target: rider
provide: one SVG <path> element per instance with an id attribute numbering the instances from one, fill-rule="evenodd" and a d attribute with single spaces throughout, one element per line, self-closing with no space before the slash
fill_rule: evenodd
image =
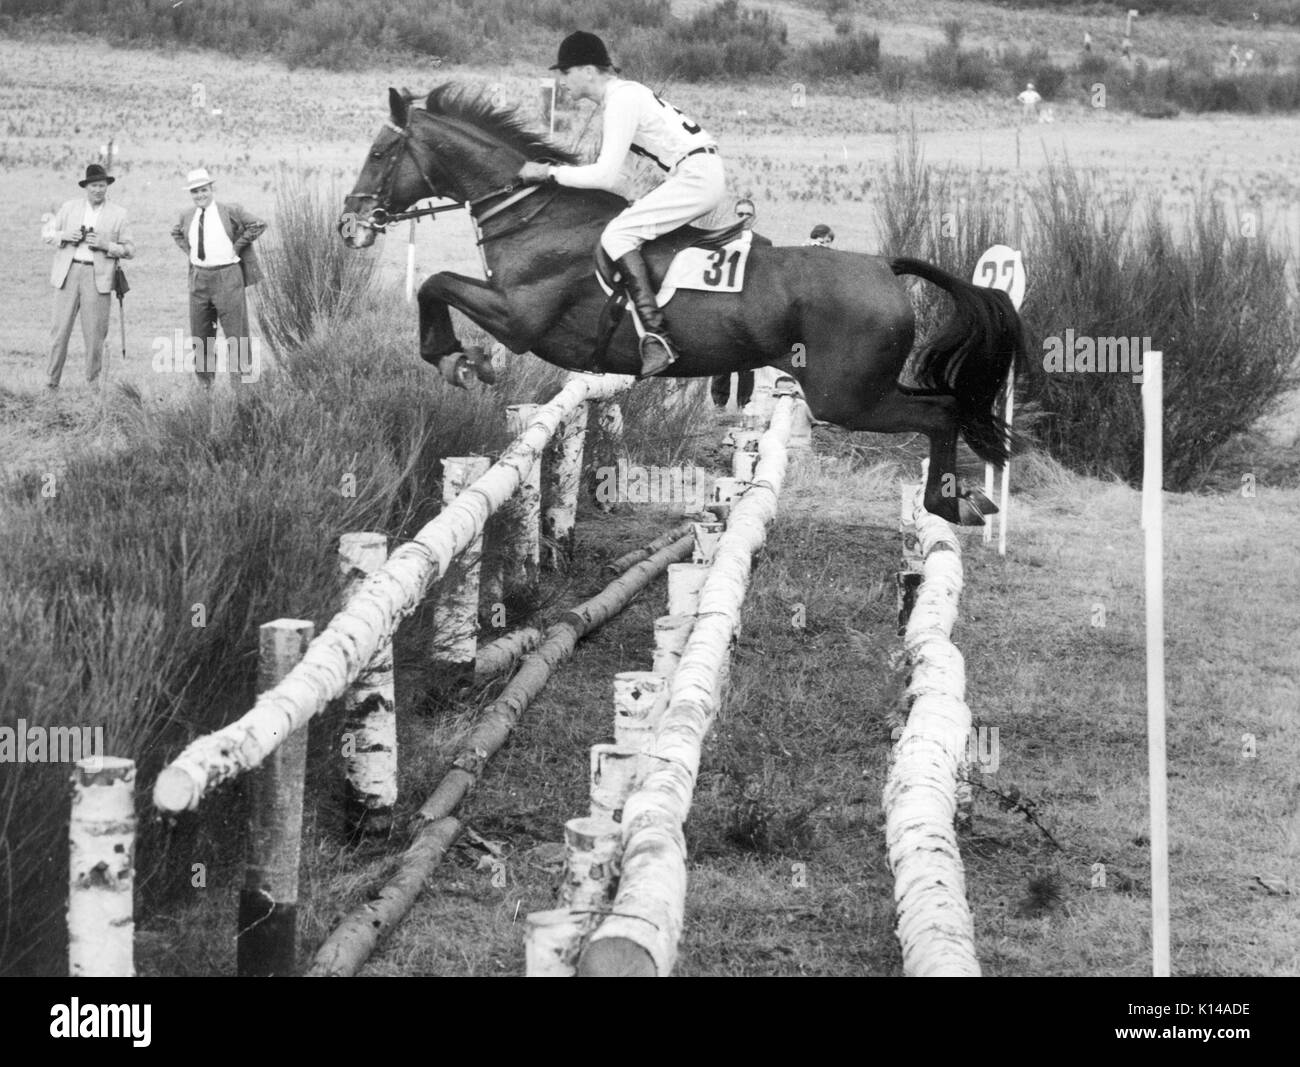
<path id="1" fill-rule="evenodd" d="M 603 41 L 593 34 L 577 30 L 560 44 L 557 64 L 565 87 L 575 99 L 588 99 L 604 105 L 602 146 L 596 163 L 584 166 L 565 166 L 526 162 L 519 173 L 525 182 L 552 179 L 562 186 L 615 190 L 629 151 L 650 159 L 667 174 L 661 184 L 630 205 L 607 225 L 600 238 L 602 247 L 620 269 L 622 280 L 645 330 L 640 345 L 642 378 L 662 372 L 678 358 L 656 299 L 639 247 L 645 242 L 716 210 L 724 194 L 724 168 L 713 137 L 641 83 L 619 78 Z"/>

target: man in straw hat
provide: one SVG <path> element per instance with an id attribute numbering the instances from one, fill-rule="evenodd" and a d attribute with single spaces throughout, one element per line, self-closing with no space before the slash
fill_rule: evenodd
<path id="1" fill-rule="evenodd" d="M 212 385 L 217 367 L 213 357 L 218 321 L 226 338 L 232 363 L 245 362 L 251 352 L 245 289 L 262 278 L 252 243 L 266 230 L 266 223 L 235 204 L 219 203 L 214 200 L 214 181 L 206 169 L 198 168 L 188 173 L 186 183 L 195 207 L 184 210 L 170 234 L 189 260 L 190 319 L 192 339 L 202 347 L 195 364 L 198 378 L 207 387 Z M 247 370 L 242 366 L 229 369 Z"/>
<path id="2" fill-rule="evenodd" d="M 587 99 L 603 105 L 603 137 L 598 161 L 588 166 L 556 166 L 535 162 L 525 163 L 519 177 L 526 181 L 551 180 L 568 187 L 615 190 L 630 151 L 652 161 L 665 173 L 663 182 L 611 220 L 600 237 L 602 247 L 617 267 L 644 331 L 641 341 L 641 378 L 659 373 L 678 359 L 639 248 L 645 242 L 714 211 L 721 203 L 725 189 L 724 169 L 714 139 L 697 124 L 640 83 L 620 78 L 603 41 L 593 34 L 579 30 L 563 39 L 553 70 L 559 70 L 565 88 L 576 99 Z"/>
<path id="3" fill-rule="evenodd" d="M 56 247 L 51 277 L 56 293 L 47 376 L 47 389 L 58 389 L 72 329 L 79 311 L 87 357 L 86 380 L 93 383 L 100 373 L 109 321 L 111 298 L 118 260 L 132 257 L 135 248 L 127 226 L 127 212 L 121 207 L 107 202 L 108 187 L 116 181 L 98 164 L 90 164 L 79 184 L 85 191 L 85 197 L 66 201 L 42 231 L 44 241 Z"/>

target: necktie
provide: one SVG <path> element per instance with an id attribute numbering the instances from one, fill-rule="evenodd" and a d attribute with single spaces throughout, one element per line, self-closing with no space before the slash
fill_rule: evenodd
<path id="1" fill-rule="evenodd" d="M 198 245 L 197 256 L 200 261 L 204 261 L 206 257 L 205 252 L 204 233 L 206 208 L 200 210 L 199 216 L 198 233 Z"/>

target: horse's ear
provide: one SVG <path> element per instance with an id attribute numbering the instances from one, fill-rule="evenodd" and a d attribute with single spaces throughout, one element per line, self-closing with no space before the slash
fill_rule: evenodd
<path id="1" fill-rule="evenodd" d="M 407 100 L 395 89 L 390 87 L 389 94 L 390 113 L 393 123 L 404 129 L 407 123 L 409 105 Z"/>

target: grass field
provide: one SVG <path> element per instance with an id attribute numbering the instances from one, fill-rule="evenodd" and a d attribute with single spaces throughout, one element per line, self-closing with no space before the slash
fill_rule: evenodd
<path id="1" fill-rule="evenodd" d="M 880 795 L 899 680 L 891 665 L 898 473 L 915 473 L 918 442 L 817 430 L 819 458 L 796 467 L 751 587 L 731 695 L 708 744 L 688 834 L 693 862 L 680 974 L 898 974 L 900 963 L 883 852 Z M 980 957 L 989 975 L 1144 974 L 1148 966 L 1141 531 L 1137 493 L 1121 486 L 1079 479 L 1038 458 L 1016 469 L 1010 552 L 1005 560 L 968 538 L 964 603 L 954 639 L 967 660 L 968 699 L 978 725 L 999 730 L 1000 764 L 977 791 L 975 830 L 963 842 Z M 191 166 L 210 167 L 220 195 L 269 217 L 284 168 L 336 187 L 340 204 L 380 123 L 389 84 L 422 90 L 455 75 L 527 104 L 554 44 L 540 48 L 536 65 L 497 69 L 415 66 L 343 75 L 240 62 L 209 53 L 129 51 L 68 37 L 0 43 L 5 198 L 0 219 L 19 239 L 0 267 L 8 314 L 0 322 L 0 460 L 6 471 L 57 469 L 72 449 L 92 445 L 99 427 L 95 396 L 80 381 L 80 340 L 75 335 L 60 395 L 40 395 L 51 298 L 40 214 L 77 195 L 82 168 L 111 134 L 121 153 L 111 197 L 130 211 L 136 235 L 123 362 L 115 308 L 110 338 L 111 373 L 162 406 L 182 402 L 191 383 L 149 372 L 152 341 L 186 325 L 185 267 L 167 232 L 188 201 L 180 180 Z M 1294 642 L 1300 492 L 1292 462 L 1225 472 L 1222 491 L 1166 498 L 1171 847 L 1175 975 L 1300 975 L 1294 895 L 1300 891 L 1300 796 L 1293 771 L 1300 756 L 1300 657 Z M 1300 245 L 1300 118 L 1234 116 L 1154 121 L 1062 103 L 1052 123 L 1017 129 L 1015 104 L 976 96 L 858 99 L 834 85 L 808 85 L 807 107 L 792 108 L 789 85 L 671 87 L 672 100 L 720 137 L 733 193 L 757 200 L 761 232 L 793 244 L 824 220 L 850 251 L 879 247 L 873 189 L 901 131 L 915 123 L 931 163 L 988 171 L 1007 193 L 1051 156 L 1092 169 L 1113 198 L 1156 187 L 1176 203 L 1204 184 L 1237 209 L 1258 209 L 1266 236 Z M 583 810 L 585 747 L 607 735 L 612 673 L 649 666 L 650 621 L 663 610 L 659 588 L 586 644 L 541 697 L 464 811 L 468 824 L 506 856 L 504 886 L 472 839 L 457 846 L 407 924 L 368 969 L 371 974 L 519 974 L 521 915 L 550 904 L 563 821 Z M 146 975 L 231 973 L 235 848 L 193 859 L 211 864 L 210 888 L 165 913 L 140 917 L 138 963 Z M 305 955 L 391 864 L 399 843 L 353 851 L 337 837 L 322 729 L 317 736 L 301 938 Z M 964 18 L 969 46 L 1014 38 L 1065 53 L 1097 17 L 931 0 L 901 20 L 889 4 L 863 3 L 864 24 L 879 18 L 885 48 L 917 54 L 942 41 L 945 18 Z M 655 537 L 667 517 L 631 506 L 613 516 L 581 516 L 582 565 L 545 591 L 555 609 L 583 599 L 597 584 L 596 563 Z M 404 814 L 424 800 L 469 709 L 404 715 Z M 457 212 L 417 227 L 417 272 L 480 270 L 468 219 Z M 1142 21 L 1142 47 L 1212 46 L 1227 31 L 1194 19 Z M 1294 399 L 1266 428 L 1277 455 L 1289 456 L 1300 432 L 1300 403 Z M 779 4 L 795 39 L 830 32 L 822 14 Z M 387 285 L 401 284 L 405 230 L 379 248 Z M 1300 34 L 1273 27 L 1255 31 L 1271 47 L 1300 54 Z M 695 459 L 705 461 L 722 428 L 702 411 Z M 561 139 L 587 131 L 585 108 L 564 114 Z M 104 91 L 91 95 L 64 77 L 72 68 Z M 1245 472 L 1259 473 L 1255 497 L 1234 491 Z M 791 626 L 793 605 L 806 605 L 807 628 Z"/>

